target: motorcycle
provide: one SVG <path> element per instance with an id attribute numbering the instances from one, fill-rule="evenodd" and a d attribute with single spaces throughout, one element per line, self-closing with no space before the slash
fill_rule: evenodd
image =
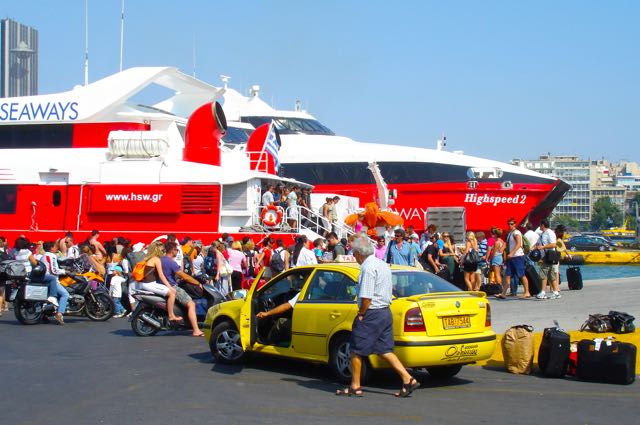
<path id="1" fill-rule="evenodd" d="M 154 336 L 158 331 L 179 330 L 192 329 L 187 319 L 177 322 L 171 322 L 168 315 L 166 298 L 146 291 L 137 290 L 133 293 L 133 297 L 138 301 L 131 318 L 131 327 L 135 334 L 139 336 Z M 229 296 L 225 296 L 211 285 L 207 283 L 202 285 L 202 294 L 195 294 L 190 284 L 182 283 L 179 286 L 188 292 L 196 304 L 196 314 L 199 322 L 202 322 L 206 316 L 207 310 L 212 306 L 231 299 Z M 176 302 L 174 305 L 174 312 L 176 316 L 187 317 L 187 308 Z"/>
<path id="2" fill-rule="evenodd" d="M 48 300 L 48 288 L 44 283 L 32 282 L 30 278 L 25 278 L 10 281 L 10 299 L 14 304 L 14 312 L 17 320 L 22 324 L 31 325 L 45 321 L 56 313 L 56 306 Z M 74 281 L 65 288 L 70 292 L 65 316 L 86 316 L 93 321 L 105 321 L 111 318 L 115 311 L 114 302 L 105 290 L 101 288 L 94 289 L 88 279 L 81 275 L 68 275 L 68 278 Z"/>

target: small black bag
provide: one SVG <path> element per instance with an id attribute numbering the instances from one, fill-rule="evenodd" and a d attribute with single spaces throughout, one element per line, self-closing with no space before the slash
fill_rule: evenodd
<path id="1" fill-rule="evenodd" d="M 545 252 L 544 262 L 547 264 L 552 264 L 554 265 L 559 263 L 561 254 L 560 253 L 560 252 L 554 249 L 550 250 L 549 250 Z"/>
<path id="2" fill-rule="evenodd" d="M 611 322 L 609 315 L 597 314 L 590 314 L 589 317 L 581 327 L 581 331 L 589 330 L 598 333 L 611 332 L 613 328 Z"/>
<path id="3" fill-rule="evenodd" d="M 635 327 L 634 323 L 635 317 L 631 315 L 624 312 L 613 311 L 609 311 L 608 315 L 613 332 L 619 334 L 627 333 L 631 333 L 635 331 Z"/>

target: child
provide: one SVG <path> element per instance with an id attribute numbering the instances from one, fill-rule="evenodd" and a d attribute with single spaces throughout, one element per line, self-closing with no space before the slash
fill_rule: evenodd
<path id="1" fill-rule="evenodd" d="M 110 282 L 110 295 L 114 301 L 116 311 L 113 317 L 118 318 L 124 317 L 126 312 L 121 302 L 122 292 L 122 285 L 125 281 L 124 277 L 122 276 L 123 270 L 121 266 L 117 265 L 113 265 L 110 269 L 112 276 Z"/>

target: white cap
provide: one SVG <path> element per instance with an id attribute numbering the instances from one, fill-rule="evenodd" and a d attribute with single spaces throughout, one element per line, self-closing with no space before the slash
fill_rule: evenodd
<path id="1" fill-rule="evenodd" d="M 137 242 L 139 243 L 134 244 L 132 248 L 133 248 L 133 252 L 141 252 L 145 246 L 146 245 L 142 242 Z"/>

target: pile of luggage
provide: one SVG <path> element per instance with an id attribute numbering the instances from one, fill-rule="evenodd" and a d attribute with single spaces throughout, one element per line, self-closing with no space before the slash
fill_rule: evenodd
<path id="1" fill-rule="evenodd" d="M 628 385 L 634 382 L 636 373 L 636 345 L 629 343 L 616 341 L 612 335 L 602 338 L 588 339 L 572 342 L 569 334 L 562 330 L 556 321 L 555 327 L 545 329 L 538 353 L 538 364 L 541 374 L 546 377 L 559 378 L 573 376 L 582 381 L 597 382 Z M 507 330 L 502 340 L 502 349 L 506 368 L 510 373 L 527 374 L 533 372 L 534 344 L 533 327 L 528 325 L 517 325 Z M 612 311 L 607 315 L 591 315 L 587 323 L 593 323 L 594 328 L 586 327 L 595 332 L 631 333 L 635 331 L 634 318 L 626 313 Z M 603 320 L 612 325 L 608 327 L 600 324 Z M 608 329 L 594 331 L 593 329 Z"/>

